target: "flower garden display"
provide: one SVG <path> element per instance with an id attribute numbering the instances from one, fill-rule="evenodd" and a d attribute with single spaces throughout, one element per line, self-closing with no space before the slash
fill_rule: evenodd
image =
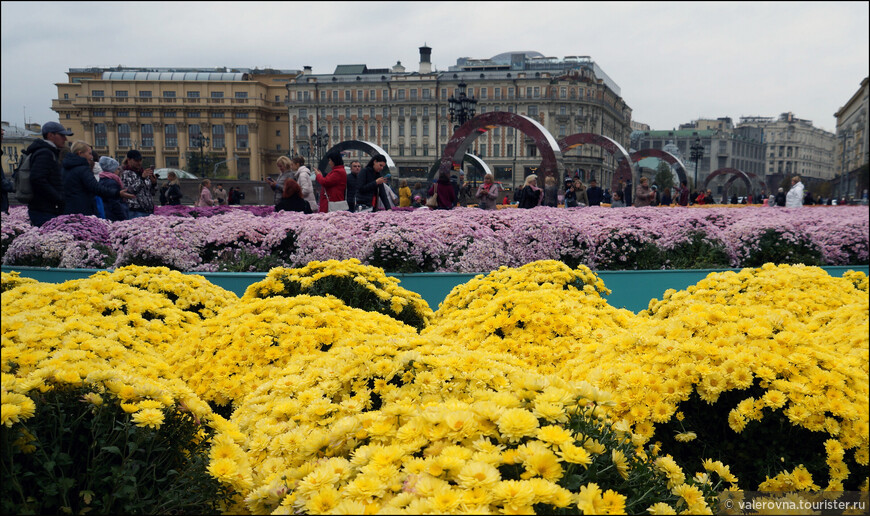
<path id="1" fill-rule="evenodd" d="M 31 228 L 20 208 L 2 219 L 3 270 L 13 265 L 118 267 L 81 279 L 53 285 L 2 272 L 2 416 L 0 422 L 3 476 L 0 504 L 4 512 L 413 513 L 709 513 L 718 509 L 717 493 L 726 490 L 867 492 L 870 475 L 868 276 L 856 271 L 836 279 L 814 265 L 868 263 L 867 209 L 574 209 L 413 211 L 305 215 L 260 209 L 171 207 L 145 219 L 113 223 L 82 216 L 58 217 L 41 228 Z M 757 266 L 711 275 L 682 291 L 670 290 L 638 314 L 608 305 L 608 288 L 593 270 L 638 268 Z M 394 271 L 488 271 L 455 288 L 436 311 L 383 269 Z M 253 268 L 271 269 L 240 297 L 187 272 Z"/>
<path id="2" fill-rule="evenodd" d="M 278 266 L 301 268 L 313 261 L 357 259 L 390 272 L 488 272 L 502 266 L 518 267 L 538 260 L 560 260 L 573 268 L 580 264 L 596 270 L 758 267 L 766 262 L 814 265 L 856 265 L 870 262 L 867 209 L 863 206 L 827 208 L 652 208 L 612 209 L 597 207 L 570 209 L 546 208 L 487 211 L 470 208 L 443 211 L 421 210 L 354 214 L 343 212 L 308 215 L 291 212 L 274 213 L 271 207 L 220 207 L 203 208 L 175 207 L 144 219 L 110 223 L 91 217 L 61 215 L 42 228 L 30 227 L 24 207 L 14 207 L 2 220 L 3 264 L 87 268 L 121 267 L 126 265 L 163 266 L 182 271 L 267 271 Z M 87 225 L 96 229 L 99 239 L 70 238 Z"/>

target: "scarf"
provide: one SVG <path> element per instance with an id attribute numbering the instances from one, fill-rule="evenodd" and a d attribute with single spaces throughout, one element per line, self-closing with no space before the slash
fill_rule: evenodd
<path id="1" fill-rule="evenodd" d="M 115 174 L 110 172 L 102 171 L 99 175 L 100 178 L 106 178 L 114 180 L 120 187 L 121 189 L 125 189 L 123 183 L 119 177 L 119 176 Z"/>

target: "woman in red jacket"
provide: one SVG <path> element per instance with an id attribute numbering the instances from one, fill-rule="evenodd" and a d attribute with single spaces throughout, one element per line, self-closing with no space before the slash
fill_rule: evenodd
<path id="1" fill-rule="evenodd" d="M 333 152 L 327 156 L 329 172 L 324 176 L 321 171 L 315 168 L 316 180 L 322 187 L 319 206 L 319 212 L 324 213 L 328 212 L 328 203 L 333 202 L 346 201 L 345 195 L 347 182 L 347 175 L 341 154 L 337 152 Z M 343 211 L 348 211 L 346 206 Z"/>

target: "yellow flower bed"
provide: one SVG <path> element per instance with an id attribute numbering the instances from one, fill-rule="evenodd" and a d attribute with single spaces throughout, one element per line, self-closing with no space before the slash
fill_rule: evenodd
<path id="1" fill-rule="evenodd" d="M 543 373 L 554 373 L 565 360 L 585 353 L 590 346 L 594 349 L 606 336 L 627 331 L 636 317 L 631 311 L 611 307 L 600 294 L 609 292 L 599 277 L 583 265 L 573 270 L 560 261 L 539 261 L 516 269 L 502 268 L 487 275 L 479 275 L 467 283 L 454 288 L 436 313 L 433 323 L 421 333 L 445 337 L 463 349 L 482 350 L 512 354 L 523 360 L 526 366 L 534 368 Z"/>
<path id="2" fill-rule="evenodd" d="M 101 277 L 105 276 L 107 280 L 129 285 L 154 293 L 162 295 L 166 297 L 182 310 L 195 313 L 202 318 L 209 318 L 214 316 L 225 307 L 238 302 L 238 295 L 213 284 L 200 275 L 185 274 L 165 267 L 147 267 L 131 265 L 117 269 L 112 272 L 99 272 L 93 277 Z"/>
<path id="3" fill-rule="evenodd" d="M 264 299 L 248 298 L 223 310 L 215 317 L 207 319 L 180 338 L 177 346 L 166 354 L 167 360 L 203 399 L 223 405 L 237 401 L 269 379 L 271 374 L 282 369 L 294 356 L 315 352 L 333 352 L 338 348 L 355 346 L 371 338 L 389 336 L 399 341 L 407 340 L 417 335 L 415 330 L 388 316 L 349 307 L 337 299 L 317 296 L 300 295 L 293 297 L 274 296 Z"/>
<path id="4" fill-rule="evenodd" d="M 596 349 L 566 362 L 560 374 L 567 379 L 584 379 L 615 394 L 614 417 L 625 418 L 644 439 L 670 439 L 656 432 L 656 427 L 681 429 L 685 434 L 697 429 L 685 426 L 683 407 L 693 394 L 711 408 L 704 412 L 708 418 L 721 413 L 719 424 L 730 428 L 724 437 L 738 442 L 747 425 L 755 430 L 764 419 L 780 417 L 791 425 L 805 429 L 819 441 L 812 452 L 827 457 L 828 489 L 841 492 L 850 472 L 841 459 L 845 449 L 858 465 L 868 465 L 868 294 L 853 287 L 854 279 L 833 278 L 817 267 L 767 265 L 761 268 L 713 274 L 684 291 L 667 291 L 662 301 L 652 300 L 649 310 L 639 313 L 632 333 L 610 336 Z M 761 479 L 762 488 L 783 487 L 782 482 Z M 823 445 L 819 435 L 829 436 Z M 685 446 L 697 446 L 690 438 Z"/>
<path id="5" fill-rule="evenodd" d="M 294 356 L 286 368 L 243 400 L 231 419 L 246 438 L 238 447 L 219 434 L 212 449 L 212 468 L 244 497 L 244 507 L 253 513 L 414 513 L 529 513 L 537 503 L 558 507 L 581 506 L 599 513 L 620 513 L 625 508 L 626 496 L 589 482 L 577 495 L 556 483 L 573 471 L 585 472 L 588 465 L 609 466 L 613 474 L 628 478 L 639 466 L 635 460 L 587 435 L 573 433 L 564 426 L 571 413 L 585 411 L 593 421 L 606 417 L 598 405 L 607 403 L 608 395 L 582 382 L 569 384 L 558 377 L 537 374 L 514 357 L 486 352 L 458 350 L 441 339 L 420 337 L 399 341 L 385 337 L 373 337 L 353 348 L 342 348 L 326 354 Z M 671 511 L 681 506 L 696 512 L 710 511 L 703 496 L 680 501 L 677 491 L 697 488 L 694 483 L 679 482 L 667 487 L 662 479 L 662 488 L 673 498 Z M 517 479 L 505 479 L 503 472 L 516 469 Z M 622 442 L 629 447 L 630 435 L 622 432 Z"/>
<path id="6" fill-rule="evenodd" d="M 331 295 L 339 298 L 349 306 L 385 314 L 420 329 L 427 325 L 432 316 L 432 310 L 419 294 L 407 290 L 401 287 L 397 278 L 387 276 L 382 269 L 361 264 L 356 258 L 347 260 L 312 261 L 304 267 L 295 269 L 283 268 L 275 268 L 270 271 L 265 279 L 249 286 L 242 299 L 246 300 L 274 296 L 294 296 L 300 294 L 319 295 Z"/>

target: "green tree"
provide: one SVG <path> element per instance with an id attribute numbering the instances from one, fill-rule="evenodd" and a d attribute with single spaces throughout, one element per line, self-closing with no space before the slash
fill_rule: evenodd
<path id="1" fill-rule="evenodd" d="M 659 191 L 663 191 L 666 189 L 675 187 L 674 176 L 669 164 L 664 161 L 660 161 L 653 181 L 658 187 Z"/>

